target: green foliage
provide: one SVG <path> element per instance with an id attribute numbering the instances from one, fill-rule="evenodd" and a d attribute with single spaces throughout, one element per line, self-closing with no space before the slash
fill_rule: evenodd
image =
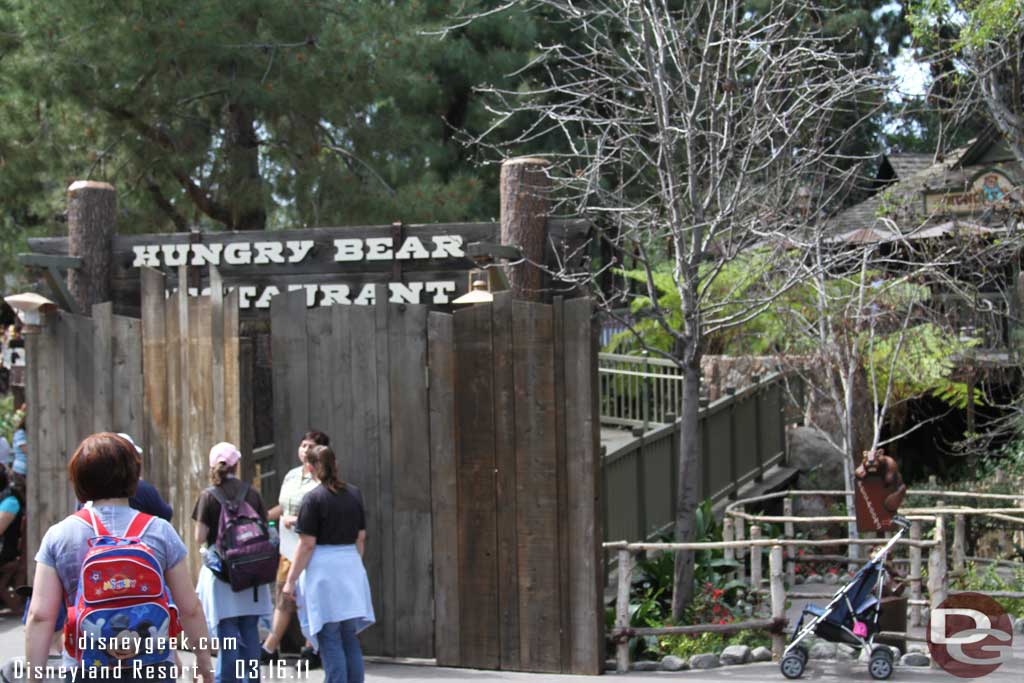
<path id="1" fill-rule="evenodd" d="M 24 416 L 24 412 L 15 407 L 13 396 L 5 396 L 0 401 L 0 436 L 2 436 L 11 442 L 13 433 L 20 423 Z"/>
<path id="2" fill-rule="evenodd" d="M 1017 570 L 1012 577 L 1008 578 L 997 569 L 997 565 L 993 564 L 979 566 L 974 562 L 967 562 L 965 569 L 965 573 L 952 581 L 954 590 L 973 591 L 1018 591 L 1024 580 L 1024 570 Z M 1024 599 L 1014 598 L 994 598 L 1009 614 L 1019 617 L 1024 615 Z"/>

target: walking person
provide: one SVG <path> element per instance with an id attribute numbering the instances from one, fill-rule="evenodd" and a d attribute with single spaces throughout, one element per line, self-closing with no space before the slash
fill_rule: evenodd
<path id="1" fill-rule="evenodd" d="M 130 498 L 129 503 L 132 508 L 163 519 L 169 522 L 173 519 L 173 508 L 163 500 L 158 490 L 141 476 L 141 471 L 135 495 Z M 136 444 L 130 435 L 123 433 L 117 434 L 124 438 L 135 448 L 141 459 L 144 454 L 143 449 Z"/>
<path id="2" fill-rule="evenodd" d="M 249 589 L 235 591 L 229 578 L 216 576 L 214 569 L 221 570 L 218 564 L 227 562 L 228 558 L 220 557 L 217 550 L 219 535 L 225 531 L 223 509 L 225 505 L 248 505 L 266 529 L 267 514 L 260 494 L 246 482 L 237 477 L 240 455 L 238 449 L 230 443 L 219 443 L 210 450 L 209 461 L 211 486 L 201 493 L 192 514 L 195 524 L 195 541 L 205 547 L 205 560 L 200 572 L 197 589 L 210 632 L 221 642 L 229 638 L 237 639 L 238 648 L 222 648 L 219 653 L 215 678 L 216 683 L 259 680 L 260 645 L 258 629 L 259 618 L 272 612 L 269 583 L 273 581 L 273 563 L 267 582 Z"/>
<path id="3" fill-rule="evenodd" d="M 266 663 L 279 659 L 279 646 L 297 610 L 293 600 L 285 598 L 282 591 L 297 549 L 299 538 L 294 529 L 300 507 L 305 495 L 317 487 L 318 483 L 306 461 L 306 456 L 310 449 L 316 446 L 329 446 L 330 440 L 327 434 L 312 429 L 304 434 L 299 444 L 297 453 L 300 465 L 288 471 L 282 482 L 279 497 L 279 503 L 268 512 L 269 519 L 279 521 L 280 557 L 276 584 L 275 607 L 270 632 L 261 647 L 261 662 Z M 301 658 L 310 662 L 310 668 L 319 668 L 319 659 L 308 645 L 301 652 Z"/>
<path id="4" fill-rule="evenodd" d="M 303 499 L 295 529 L 301 538 L 283 590 L 284 594 L 296 600 L 303 632 L 320 654 L 324 669 L 326 683 L 364 683 L 364 667 L 358 634 L 375 622 L 368 578 L 362 561 L 366 536 L 365 513 L 361 496 L 339 477 L 335 454 L 328 446 L 316 446 L 307 453 L 306 460 L 320 484 Z"/>
<path id="5" fill-rule="evenodd" d="M 25 491 L 17 483 L 6 465 L 0 464 L 0 603 L 19 615 L 24 608 L 24 601 L 16 592 L 16 588 L 25 583 L 25 563 L 22 554 L 24 547 L 22 529 L 25 510 Z"/>
<path id="6" fill-rule="evenodd" d="M 136 491 L 140 468 L 139 456 L 130 443 L 114 433 L 98 433 L 84 439 L 69 460 L 68 474 L 79 502 L 93 501 L 93 505 L 48 528 L 37 553 L 32 598 L 25 625 L 27 672 L 45 665 L 62 606 L 74 606 L 62 661 L 67 667 L 84 669 L 83 674 L 106 677 L 93 667 L 121 668 L 119 679 L 173 682 L 175 656 L 167 638 L 177 636 L 179 625 L 195 649 L 198 675 L 207 683 L 214 681 L 209 651 L 203 647 L 209 638 L 202 608 L 191 582 L 184 543 L 168 522 L 131 509 L 127 501 Z M 105 648 L 94 640 L 79 650 L 78 633 L 109 639 L 127 631 L 145 640 L 146 646 L 133 645 L 134 650 L 125 651 L 118 640 Z M 115 559 L 117 553 L 132 552 L 133 576 L 110 576 L 100 564 L 98 552 L 112 553 L 107 563 L 116 569 L 123 556 Z M 85 598 L 87 585 L 90 598 L 103 600 L 103 610 L 95 610 Z M 135 676 L 134 662 L 142 663 L 141 677 Z M 104 537 L 105 543 L 89 543 L 95 537 Z M 153 584 L 166 586 L 166 591 L 153 590 Z"/>

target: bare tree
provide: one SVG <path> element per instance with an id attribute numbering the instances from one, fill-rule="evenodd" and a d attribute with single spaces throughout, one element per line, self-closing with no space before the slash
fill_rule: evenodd
<path id="1" fill-rule="evenodd" d="M 698 416 L 704 337 L 754 318 L 801 276 L 795 272 L 776 280 L 777 291 L 723 297 L 712 292 L 723 267 L 757 243 L 781 254 L 794 247 L 789 238 L 805 219 L 794 207 L 805 176 L 828 177 L 827 192 L 837 194 L 852 162 L 838 152 L 849 129 L 835 125 L 836 119 L 862 108 L 879 86 L 875 74 L 851 68 L 857 61 L 839 52 L 836 42 L 816 32 L 817 20 L 827 11 L 812 0 L 781 0 L 755 11 L 740 0 L 685 2 L 665 0 L 525 0 L 517 4 L 573 26 L 572 44 L 541 45 L 516 91 L 491 89 L 496 129 L 512 117 L 533 116 L 534 126 L 512 144 L 516 154 L 557 133 L 571 152 L 550 157 L 565 209 L 594 216 L 616 251 L 645 273 L 645 293 L 652 304 L 646 311 L 675 342 L 670 355 L 684 374 L 675 537 L 682 542 L 693 538 L 695 513 L 701 494 Z M 693 593 L 693 556 L 677 555 L 672 616 L 680 618 Z M 677 309 L 660 306 L 656 275 L 668 273 L 679 294 Z M 598 292 L 610 304 L 620 301 L 614 294 Z"/>

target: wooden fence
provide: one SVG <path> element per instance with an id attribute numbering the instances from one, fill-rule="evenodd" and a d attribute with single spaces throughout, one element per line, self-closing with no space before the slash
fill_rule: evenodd
<path id="1" fill-rule="evenodd" d="M 597 466 L 596 349 L 588 299 L 546 305 L 515 302 L 500 293 L 492 305 L 480 305 L 448 315 L 412 305 L 388 304 L 380 289 L 373 307 L 337 306 L 307 311 L 302 293 L 276 297 L 271 310 L 277 447 L 273 465 L 279 476 L 293 466 L 299 436 L 311 427 L 330 433 L 345 478 L 362 488 L 367 507 L 367 566 L 379 622 L 363 636 L 366 652 L 403 657 L 436 657 L 439 664 L 485 668 L 597 674 L 603 661 Z"/>
<path id="2" fill-rule="evenodd" d="M 701 497 L 717 502 L 736 495 L 741 487 L 751 481 L 759 481 L 769 469 L 783 462 L 785 455 L 786 400 L 787 390 L 784 375 L 777 373 L 763 378 L 755 384 L 703 407 L 700 412 L 702 474 Z M 679 423 L 673 416 L 670 423 L 639 435 L 637 439 L 606 455 L 603 460 L 603 477 L 605 492 L 606 539 L 629 538 L 647 539 L 674 521 L 678 473 Z"/>
<path id="3" fill-rule="evenodd" d="M 139 320 L 112 315 L 110 303 L 93 307 L 92 317 L 77 316 L 62 311 L 48 317 L 45 325 L 37 330 L 27 329 L 26 342 L 28 359 L 26 385 L 28 440 L 31 453 L 27 475 L 27 496 L 32 512 L 26 517 L 28 574 L 30 581 L 34 573 L 34 555 L 47 528 L 75 511 L 77 502 L 68 480 L 67 462 L 82 438 L 98 431 L 127 432 L 140 443 L 145 443 L 142 392 L 142 347 Z"/>

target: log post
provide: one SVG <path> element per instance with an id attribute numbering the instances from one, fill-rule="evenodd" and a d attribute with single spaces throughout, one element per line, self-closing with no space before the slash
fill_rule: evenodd
<path id="1" fill-rule="evenodd" d="M 618 551 L 618 580 L 615 625 L 620 634 L 616 643 L 616 669 L 618 673 L 627 673 L 630 667 L 628 638 L 621 634 L 623 630 L 628 628 L 630 623 L 629 606 L 629 600 L 632 572 L 632 553 L 627 549 L 623 548 Z"/>
<path id="2" fill-rule="evenodd" d="M 757 591 L 761 588 L 762 578 L 762 547 L 759 545 L 751 545 L 750 552 L 750 585 L 752 591 Z M 754 524 L 750 530 L 750 541 L 760 541 L 762 534 L 761 526 Z"/>
<path id="3" fill-rule="evenodd" d="M 913 545 L 909 547 L 910 569 L 909 577 L 911 596 L 911 600 L 920 600 L 922 593 L 922 555 L 920 546 Z M 921 625 L 921 606 L 914 603 L 911 607 L 911 626 L 917 627 Z M 922 534 L 921 523 L 918 519 L 911 522 L 910 539 L 914 541 L 920 541 Z"/>
<path id="4" fill-rule="evenodd" d="M 723 520 L 723 541 L 730 543 L 735 540 L 734 528 L 736 520 L 727 514 Z M 730 546 L 723 549 L 723 558 L 728 561 L 734 561 L 736 557 L 735 549 Z M 728 573 L 732 575 L 735 573 L 731 571 Z"/>
<path id="5" fill-rule="evenodd" d="M 928 578 L 929 604 L 930 610 L 935 610 L 946 599 L 948 588 L 948 579 L 945 534 L 943 529 L 944 519 L 940 514 L 936 519 L 935 535 L 936 545 L 929 548 L 928 559 Z"/>
<path id="6" fill-rule="evenodd" d="M 546 279 L 540 266 L 544 265 L 547 242 L 547 219 L 550 209 L 550 195 L 551 182 L 547 172 L 548 163 L 545 159 L 530 157 L 508 159 L 502 164 L 500 176 L 500 216 L 502 245 L 518 246 L 523 251 L 523 261 L 507 268 L 509 284 L 514 298 L 539 302 L 548 300 Z"/>
<path id="7" fill-rule="evenodd" d="M 785 618 L 786 604 L 785 586 L 783 580 L 783 547 L 774 544 L 771 549 L 769 558 L 771 611 L 773 620 Z M 780 660 L 785 647 L 785 635 L 781 633 L 772 633 L 772 654 L 775 661 Z"/>
<path id="8" fill-rule="evenodd" d="M 737 578 L 742 581 L 746 581 L 746 566 L 744 562 L 746 553 L 742 545 L 736 550 L 736 558 L 739 562 L 739 566 L 737 570 Z M 737 517 L 734 529 L 735 540 L 743 542 L 746 538 L 746 532 L 747 520 L 742 517 Z M 737 510 L 741 513 L 745 513 L 744 506 L 738 506 Z"/>
<path id="9" fill-rule="evenodd" d="M 966 522 L 966 517 L 962 514 L 958 514 L 954 516 L 954 535 L 952 547 L 952 567 L 954 571 L 961 572 L 965 570 Z"/>
<path id="10" fill-rule="evenodd" d="M 81 315 L 89 315 L 93 304 L 110 301 L 111 244 L 116 218 L 116 191 L 110 184 L 96 181 L 75 181 L 67 189 L 68 255 L 81 257 L 81 267 L 69 271 L 67 279 L 68 289 Z"/>
<path id="11" fill-rule="evenodd" d="M 795 585 L 795 550 L 793 546 L 786 546 L 785 551 L 786 561 L 785 568 L 786 582 L 791 587 Z M 793 517 L 793 501 L 792 496 L 786 496 L 783 501 L 783 516 L 788 517 Z M 784 523 L 784 539 L 791 540 L 795 537 L 794 525 L 792 521 Z"/>

